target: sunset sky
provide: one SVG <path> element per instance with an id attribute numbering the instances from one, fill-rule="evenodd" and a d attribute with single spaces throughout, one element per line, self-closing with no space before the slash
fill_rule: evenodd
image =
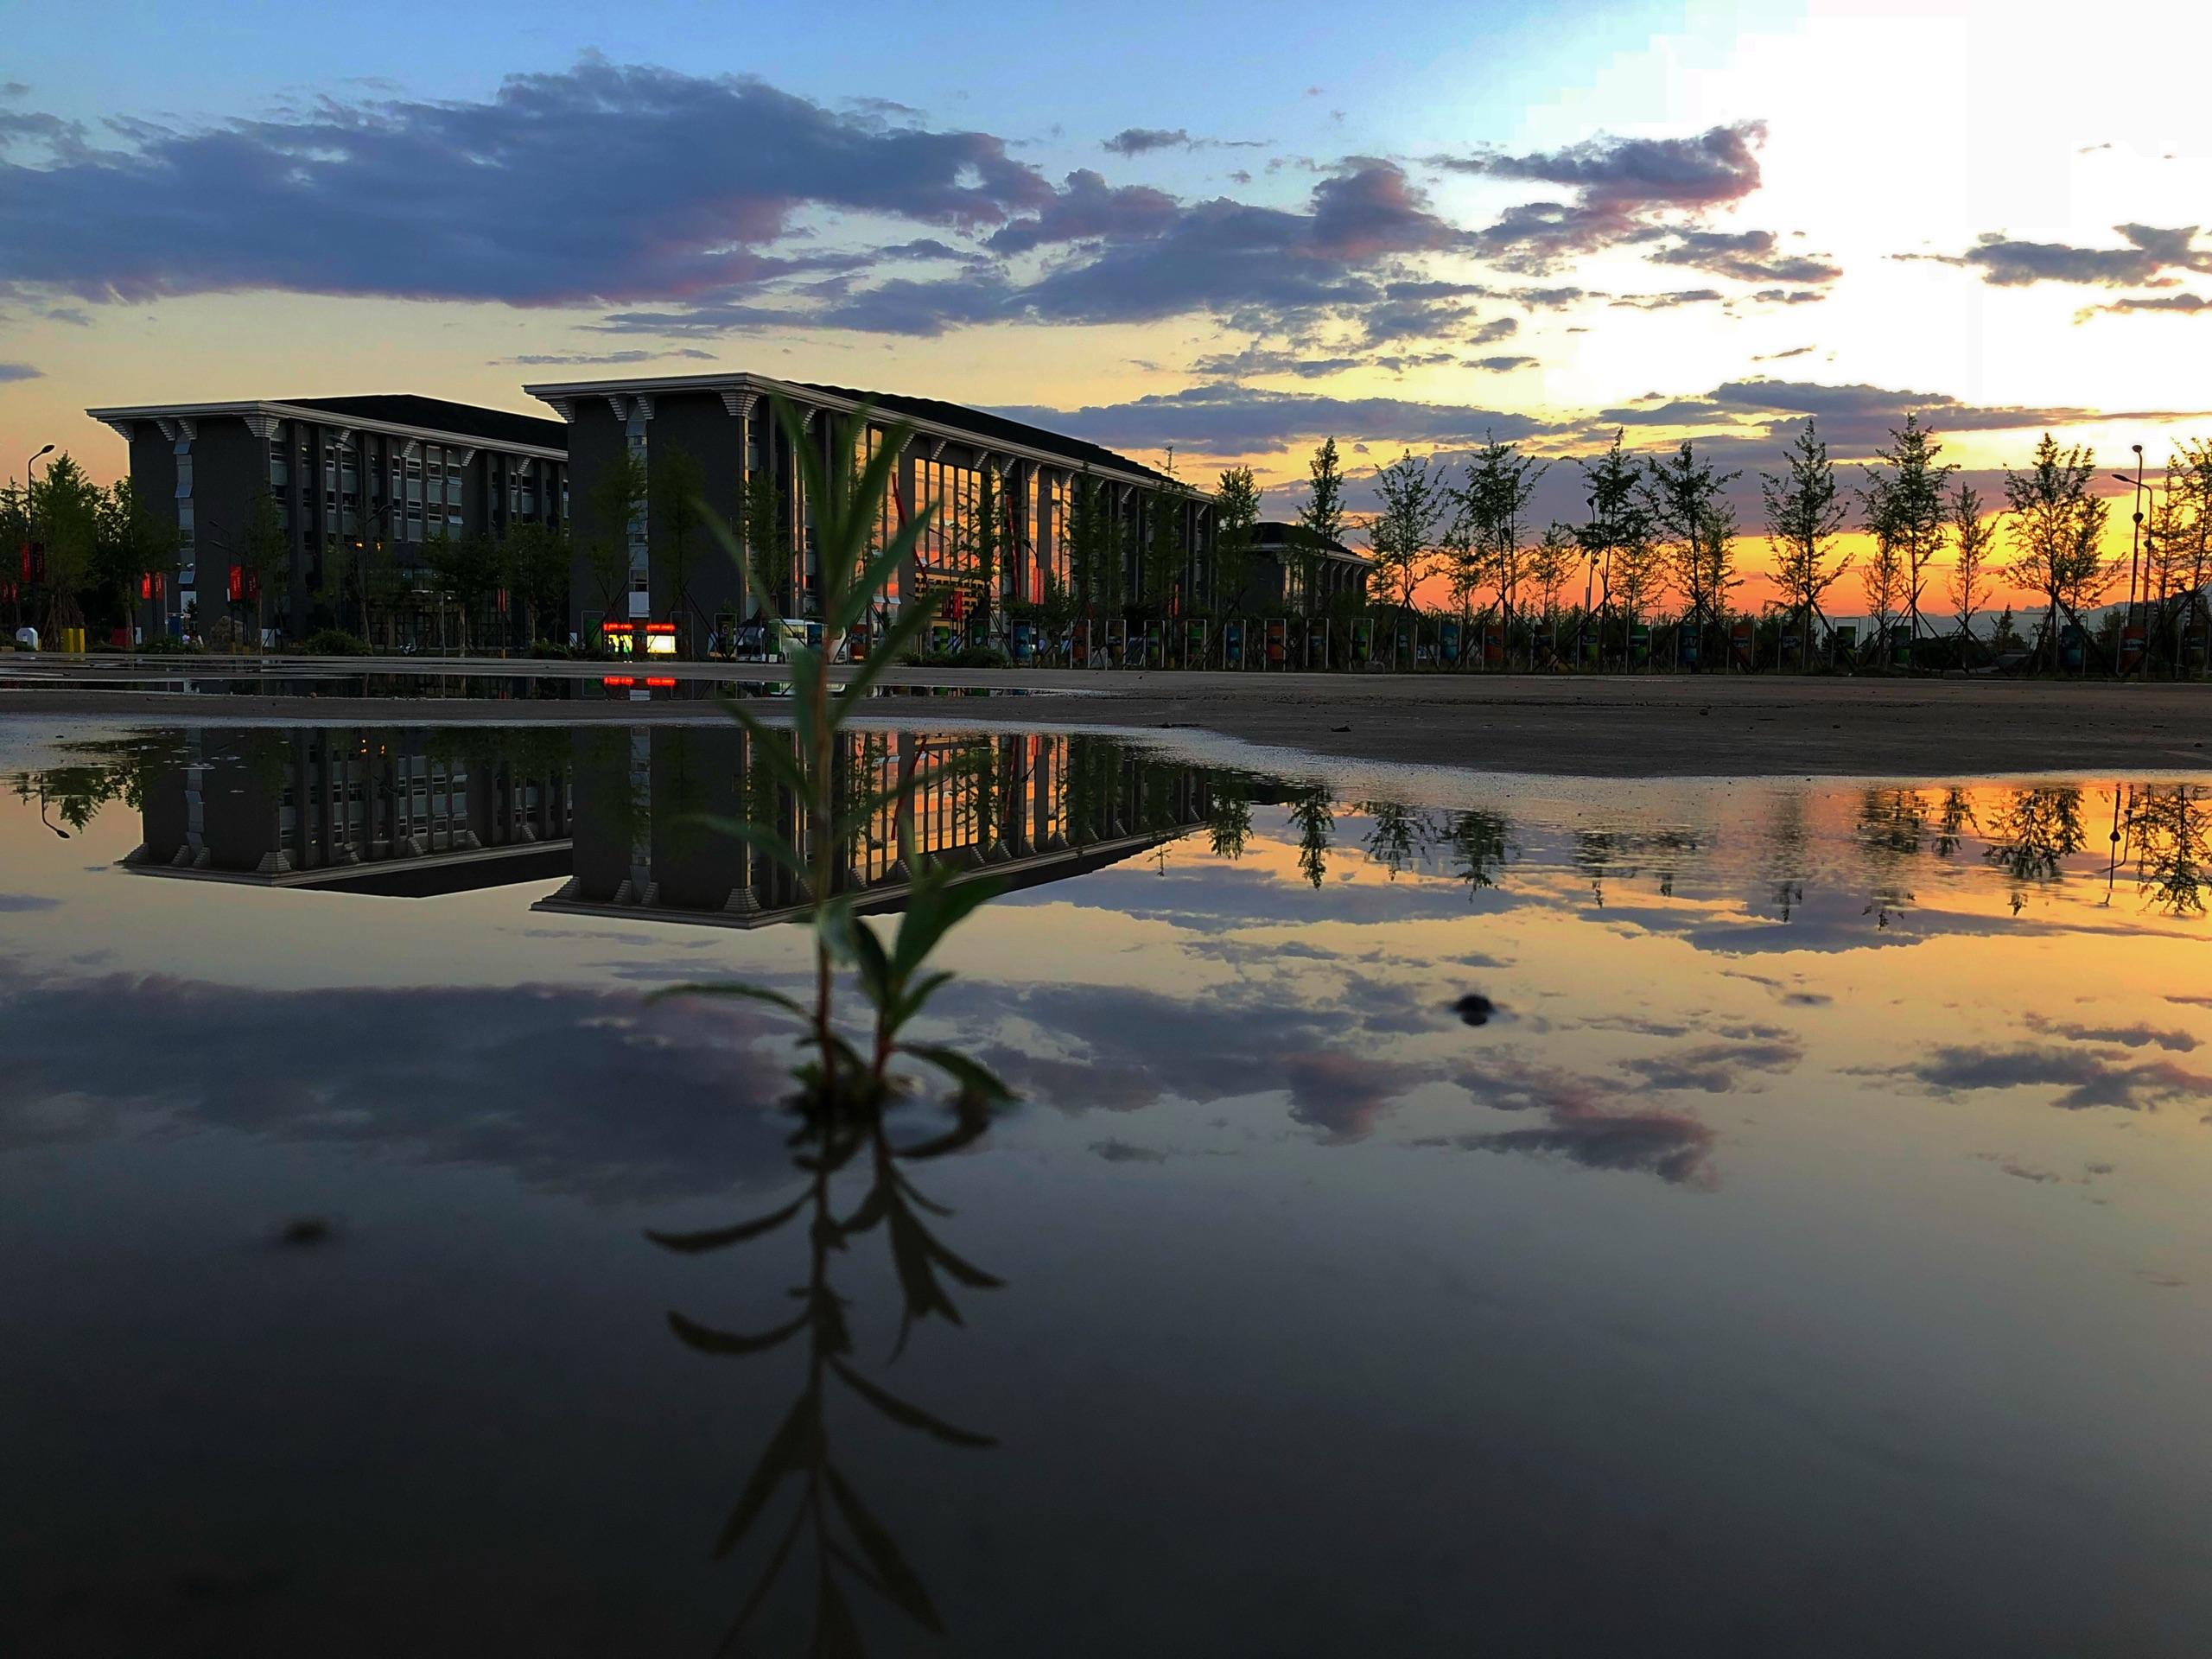
<path id="1" fill-rule="evenodd" d="M 12 13 L 0 86 L 0 476 L 51 440 L 108 479 L 124 455 L 86 405 L 402 390 L 521 409 L 524 380 L 740 369 L 936 396 L 1012 410 L 1206 479 L 1229 459 L 1250 460 L 1287 517 L 1313 442 L 1333 432 L 1362 478 L 1404 448 L 1455 454 L 1491 432 L 1554 456 L 1589 453 L 1622 423 L 1638 445 L 1694 436 L 1734 468 L 1746 527 L 1758 525 L 1756 475 L 1810 412 L 1840 459 L 1862 456 L 1915 407 L 1970 469 L 2021 461 L 2043 428 L 2094 443 L 2111 464 L 2212 426 L 2212 243 L 2192 228 L 2212 202 L 2212 10 L 2161 8 L 2136 35 L 2043 0 L 1571 0 L 1548 5 L 1122 5 L 1109 10 L 873 4 L 379 5 L 372 16 L 223 0 L 188 6 L 86 0 Z M 1545 517 L 1579 510 L 1573 468 L 1556 467 L 1538 507 Z"/>

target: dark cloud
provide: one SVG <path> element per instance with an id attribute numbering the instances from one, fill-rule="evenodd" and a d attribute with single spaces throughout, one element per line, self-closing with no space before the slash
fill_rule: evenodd
<path id="1" fill-rule="evenodd" d="M 1147 447 L 1168 443 L 1206 454 L 1236 454 L 1260 451 L 1331 434 L 1357 434 L 1364 440 L 1412 443 L 1475 443 L 1493 433 L 1501 439 L 1520 439 L 1561 429 L 1524 414 L 1394 398 L 1343 398 L 1221 382 L 1144 397 L 1122 404 L 1063 410 L 1036 407 L 1011 407 L 1000 412 L 1112 445 Z"/>
<path id="2" fill-rule="evenodd" d="M 1654 310 L 1675 308 L 1685 306 L 1723 302 L 1727 297 L 1719 290 L 1707 288 L 1683 291 L 1619 296 L 1609 301 L 1612 308 Z"/>
<path id="3" fill-rule="evenodd" d="M 1535 365 L 1538 359 L 1530 355 L 1497 355 L 1465 360 L 1467 366 L 1488 372 L 1504 373 Z"/>
<path id="4" fill-rule="evenodd" d="M 43 372 L 34 365 L 19 362 L 0 361 L 0 384 L 43 378 Z"/>
<path id="5" fill-rule="evenodd" d="M 57 908 L 60 901 L 48 896 L 11 893 L 0 893 L 0 913 L 16 913 L 47 911 Z"/>
<path id="6" fill-rule="evenodd" d="M 1574 193 L 1570 201 L 1536 201 L 1513 207 L 1474 238 L 1478 249 L 1509 269 L 1541 274 L 1565 257 L 1623 244 L 1652 240 L 1666 233 L 1665 219 L 1739 201 L 1758 188 L 1761 175 L 1756 150 L 1766 136 L 1764 123 L 1741 122 L 1688 138 L 1629 139 L 1603 137 L 1554 151 L 1522 155 L 1433 156 L 1431 163 L 1457 171 L 1562 186 Z"/>
<path id="7" fill-rule="evenodd" d="M 1039 216 L 1017 219 L 1001 227 L 988 238 L 992 250 L 1002 253 L 1019 253 L 1048 244 L 1096 238 L 1132 239 L 1160 235 L 1172 227 L 1179 211 L 1176 200 L 1165 192 L 1142 186 L 1113 187 L 1095 170 L 1079 169 L 1071 174 Z"/>
<path id="8" fill-rule="evenodd" d="M 683 347 L 662 351 L 636 349 L 594 353 L 528 353 L 491 360 L 492 365 L 534 366 L 628 365 L 670 358 L 696 360 L 714 361 L 714 353 L 696 348 Z"/>
<path id="9" fill-rule="evenodd" d="M 1132 157 L 1158 149 L 1192 147 L 1193 141 L 1186 130 L 1129 127 L 1102 142 L 1102 148 L 1122 156 Z"/>
<path id="10" fill-rule="evenodd" d="M 1751 297 L 1756 303 L 1794 305 L 1821 302 L 1827 296 L 1821 290 L 1766 289 L 1757 291 Z"/>
<path id="11" fill-rule="evenodd" d="M 2119 287 L 2166 286 L 2174 279 L 2163 274 L 2173 270 L 2212 270 L 2212 249 L 2196 247 L 2197 226 L 2163 228 L 2133 223 L 2113 227 L 2127 245 L 2118 248 L 2089 248 L 2066 244 L 2013 239 L 1996 232 L 1981 236 L 1976 245 L 1956 256 L 1912 254 L 1892 256 L 1896 258 L 1949 264 L 1976 270 L 1990 285 L 2022 286 L 2042 283 Z"/>
<path id="12" fill-rule="evenodd" d="M 1653 263 L 1688 267 L 1748 282 L 1826 284 L 1843 275 L 1840 267 L 1821 259 L 1778 251 L 1775 234 L 1766 231 L 1732 232 L 1687 231 L 1677 233 L 1670 245 L 1649 255 Z"/>
<path id="13" fill-rule="evenodd" d="M 2129 296 L 2088 308 L 2082 315 L 2098 314 L 2158 313 L 2191 315 L 2212 310 L 2212 300 L 2192 293 L 2178 293 L 2155 296 Z"/>
<path id="14" fill-rule="evenodd" d="M 0 280 L 52 285 L 97 301 L 254 289 L 501 301 L 528 305 L 690 295 L 777 273 L 761 250 L 790 234 L 801 208 L 817 205 L 976 232 L 1050 203 L 1052 186 L 988 133 L 931 131 L 833 111 L 752 79 L 620 66 L 588 56 L 567 71 L 511 76 L 488 101 L 322 100 L 306 111 L 203 126 L 111 121 L 115 147 L 93 149 L 72 124 L 15 131 L 44 143 L 41 163 L 0 162 Z"/>
<path id="15" fill-rule="evenodd" d="M 1202 355 L 1189 365 L 1188 372 L 1211 378 L 1238 379 L 1255 375 L 1287 374 L 1303 378 L 1322 378 L 1364 365 L 1370 360 L 1366 356 L 1337 355 L 1315 356 L 1293 348 L 1251 345 L 1233 353 L 1216 353 Z"/>
<path id="16" fill-rule="evenodd" d="M 1392 1102 L 1428 1075 L 1423 1069 L 1341 1051 L 1326 1051 L 1291 1057 L 1284 1066 L 1291 1102 L 1292 1118 L 1322 1131 L 1325 1144 L 1348 1144 L 1364 1138 Z"/>
<path id="17" fill-rule="evenodd" d="M 2192 1033 L 2177 1029 L 2160 1029 L 2144 1023 L 2125 1026 L 2090 1026 L 2079 1023 L 2055 1021 L 2041 1015 L 2031 1015 L 2026 1021 L 2030 1028 L 2048 1035 L 2062 1037 L 2078 1042 L 2113 1045 L 2132 1048 L 2155 1046 L 2173 1052 L 2190 1052 L 2199 1047 L 2199 1041 Z"/>
<path id="18" fill-rule="evenodd" d="M 1167 1160 L 1166 1153 L 1115 1139 L 1109 1139 L 1091 1143 L 1090 1148 L 1093 1154 L 1109 1163 L 1164 1164 Z"/>
<path id="19" fill-rule="evenodd" d="M 1813 346 L 1804 346 L 1770 353 L 1756 354 L 1750 359 L 1755 362 L 1782 361 L 1813 353 L 1818 348 Z"/>

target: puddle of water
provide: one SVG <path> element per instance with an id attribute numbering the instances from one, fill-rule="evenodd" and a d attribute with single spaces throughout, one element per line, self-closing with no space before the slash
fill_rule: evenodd
<path id="1" fill-rule="evenodd" d="M 922 851 L 1010 887 L 953 935 L 934 1029 L 995 1065 L 1024 1100 L 961 1154 L 910 1166 L 912 1221 L 998 1288 L 934 1268 L 957 1312 L 899 1330 L 905 1252 L 874 1228 L 814 1264 L 801 1223 L 733 1249 L 678 1255 L 643 1234 L 721 1227 L 807 1198 L 779 1110 L 789 1034 L 770 1009 L 644 994 L 733 976 L 797 989 L 807 969 L 799 893 L 696 819 L 782 809 L 735 731 L 604 726 L 572 730 L 193 729 L 83 746 L 0 798 L 0 1398 L 22 1431 L 0 1440 L 0 1601 L 24 1651 L 708 1652 L 772 1556 L 796 1482 L 723 1561 L 708 1557 L 766 1446 L 810 1395 L 807 1344 L 728 1354 L 699 1331 L 772 1332 L 826 1274 L 852 1327 L 858 1377 L 994 1446 L 957 1445 L 833 1376 L 823 1405 L 829 1462 L 899 1551 L 887 1603 L 835 1561 L 874 1652 L 915 1650 L 914 1586 L 961 1653 L 1757 1652 L 2198 1650 L 2212 1611 L 2201 1382 L 2211 1366 L 2212 965 L 2202 902 L 2208 797 L 2202 784 L 1535 785 L 1435 806 L 1172 763 L 1096 736 L 864 734 L 845 761 L 855 785 L 914 766 Z M 822 1566 L 808 1544 L 788 1557 L 748 1637 L 761 1653 L 804 1650 Z M 842 861 L 866 909 L 896 910 L 910 876 L 883 822 Z M 987 787 L 950 764 L 984 752 Z"/>
<path id="2" fill-rule="evenodd" d="M 0 673 L 0 691 L 33 690 L 179 695 L 550 701 L 712 701 L 717 697 L 788 698 L 790 683 L 783 679 L 683 677 L 627 665 L 582 675 L 399 673 L 199 672 L 137 669 L 89 672 Z M 861 695 L 870 699 L 928 697 L 1020 697 L 1038 694 L 1027 687 L 876 685 Z"/>

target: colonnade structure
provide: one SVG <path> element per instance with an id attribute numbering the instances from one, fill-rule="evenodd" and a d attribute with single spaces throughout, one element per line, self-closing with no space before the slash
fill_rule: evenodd
<path id="1" fill-rule="evenodd" d="M 936 509 L 921 544 L 881 597 L 881 621 L 929 592 L 945 589 L 948 617 L 1002 616 L 1009 606 L 1070 594 L 1079 602 L 1160 605 L 1161 562 L 1147 558 L 1160 514 L 1173 515 L 1175 596 L 1201 596 L 1215 541 L 1215 506 L 1211 496 L 1101 446 L 980 410 L 928 398 L 784 380 L 747 372 L 527 385 L 567 423 L 576 552 L 572 574 L 572 626 L 586 639 L 611 623 L 627 630 L 652 619 L 692 628 L 771 612 L 795 619 L 818 613 L 819 573 L 813 520 L 791 433 L 772 411 L 779 401 L 794 413 L 798 443 L 812 446 L 827 469 L 864 464 L 897 427 L 907 433 L 880 510 L 880 543 L 926 505 Z M 742 535 L 746 491 L 763 487 L 772 494 L 775 546 L 732 562 L 701 534 L 677 548 L 665 480 L 677 454 L 687 455 L 703 505 Z M 598 522 L 612 511 L 601 481 L 624 454 L 642 461 L 648 487 L 620 524 Z M 1075 518 L 1087 486 L 1111 531 L 1096 532 L 1101 556 L 1079 551 Z M 775 593 L 754 593 L 754 569 L 766 563 Z M 855 434 L 851 420 L 865 409 L 867 425 Z M 832 454 L 851 435 L 852 455 Z M 621 591 L 606 579 L 619 569 Z M 607 556 L 618 543 L 627 557 Z"/>

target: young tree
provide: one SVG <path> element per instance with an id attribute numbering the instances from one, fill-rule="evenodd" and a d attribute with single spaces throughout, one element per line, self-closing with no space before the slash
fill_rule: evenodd
<path id="1" fill-rule="evenodd" d="M 1825 443 L 1817 438 L 1815 422 L 1808 418 L 1787 457 L 1783 474 L 1762 475 L 1761 484 L 1770 543 L 1776 555 L 1776 578 L 1792 616 L 1801 626 L 1801 671 L 1812 659 L 1812 621 L 1825 592 L 1851 567 L 1851 556 L 1835 557 L 1835 538 L 1845 523 L 1847 510 Z"/>
<path id="2" fill-rule="evenodd" d="M 1098 480 L 1086 471 L 1075 479 L 1066 517 L 1066 562 L 1070 597 L 1077 614 L 1091 615 L 1098 600 L 1104 527 L 1102 493 Z"/>
<path id="3" fill-rule="evenodd" d="M 976 512 L 972 523 L 963 526 L 964 556 L 976 585 L 977 602 L 968 621 L 970 637 L 987 637 L 1000 589 L 1000 572 L 1007 537 L 1003 493 L 996 472 L 985 466 L 977 474 Z"/>
<path id="4" fill-rule="evenodd" d="M 1489 438 L 1471 460 L 1465 486 L 1453 493 L 1457 518 L 1464 518 L 1477 570 L 1497 592 L 1507 636 L 1510 642 L 1519 585 L 1525 576 L 1522 519 L 1549 463 L 1522 454 L 1515 445 Z"/>
<path id="5" fill-rule="evenodd" d="M 1147 502 L 1142 599 L 1154 613 L 1163 618 L 1172 613 L 1184 563 L 1183 511 L 1187 494 L 1182 485 L 1171 480 L 1154 491 Z"/>
<path id="6" fill-rule="evenodd" d="M 1618 428 L 1609 450 L 1595 459 L 1576 461 L 1584 474 L 1588 518 L 1574 533 L 1587 565 L 1583 624 L 1586 628 L 1591 618 L 1587 579 L 1594 577 L 1599 585 L 1598 608 L 1599 650 L 1604 652 L 1605 617 L 1611 607 L 1616 582 L 1616 565 L 1624 558 L 1635 568 L 1632 578 L 1639 601 L 1649 587 L 1650 520 L 1642 499 L 1643 462 L 1624 449 L 1624 431 Z"/>
<path id="7" fill-rule="evenodd" d="M 1871 510 L 1866 527 L 1873 537 L 1873 548 L 1860 569 L 1862 591 L 1875 632 L 1877 647 L 1886 646 L 1892 620 L 1904 604 L 1906 586 L 1905 563 L 1901 537 L 1887 516 L 1885 507 Z"/>
<path id="8" fill-rule="evenodd" d="M 1235 614 L 1243 606 L 1250 579 L 1252 556 L 1262 507 L 1262 493 L 1250 467 L 1236 467 L 1221 472 L 1215 505 L 1215 547 L 1213 597 L 1217 609 L 1224 615 Z"/>
<path id="9" fill-rule="evenodd" d="M 1557 658 L 1558 598 L 1580 557 L 1580 549 L 1571 527 L 1554 521 L 1545 531 L 1530 552 L 1527 573 L 1529 582 L 1537 590 L 1550 640 L 1551 655 Z"/>
<path id="10" fill-rule="evenodd" d="M 175 526 L 157 517 L 126 477 L 98 499 L 94 575 L 99 588 L 114 601 L 118 621 L 127 626 L 136 613 L 146 577 L 160 577 L 165 585 L 175 578 L 181 538 Z"/>
<path id="11" fill-rule="evenodd" d="M 2043 594 L 2047 606 L 2037 650 L 2046 664 L 2056 661 L 2060 610 L 2074 613 L 2095 601 L 2110 584 L 2112 574 L 2101 548 L 2109 504 L 2089 492 L 2095 475 L 2094 451 L 2086 445 L 2062 450 L 2048 432 L 2038 443 L 2032 465 L 2024 474 L 2006 468 L 2005 488 L 2012 522 L 2011 534 L 2016 556 L 2008 571 L 2021 583 Z"/>
<path id="12" fill-rule="evenodd" d="M 1649 463 L 1642 496 L 1660 551 L 1660 569 L 1671 579 L 1686 602 L 1686 618 L 1702 646 L 1707 627 L 1725 598 L 1726 587 L 1732 585 L 1732 514 L 1724 521 L 1726 486 L 1740 475 L 1737 473 L 1719 474 L 1696 456 L 1692 442 L 1685 440 L 1673 457 Z M 1706 654 L 1700 648 L 1697 665 L 1702 670 Z"/>
<path id="13" fill-rule="evenodd" d="M 1956 467 L 1936 460 L 1942 447 L 1934 433 L 1921 426 L 1916 412 L 1909 412 L 1903 429 L 1891 429 L 1890 447 L 1875 452 L 1886 468 L 1869 462 L 1862 495 L 1871 530 L 1878 519 L 1878 544 L 1886 537 L 1900 562 L 1900 602 L 1907 615 L 1915 650 L 1919 638 L 1921 601 L 1929 572 L 1941 554 L 1951 527 L 1943 491 Z"/>
<path id="14" fill-rule="evenodd" d="M 1343 543 L 1347 523 L 1344 495 L 1344 483 L 1336 439 L 1332 435 L 1314 450 L 1309 464 L 1310 494 L 1307 504 L 1299 511 L 1298 520 L 1315 540 L 1301 543 L 1301 585 L 1306 613 L 1311 614 L 1319 572 L 1327 546 Z"/>
<path id="15" fill-rule="evenodd" d="M 704 472 L 696 458 L 680 444 L 654 447 L 649 468 L 650 519 L 659 534 L 660 550 L 672 609 L 696 619 L 698 613 L 689 588 L 700 535 L 705 524 Z"/>
<path id="16" fill-rule="evenodd" d="M 1367 529 L 1373 556 L 1373 573 L 1404 616 L 1413 615 L 1414 590 L 1433 568 L 1436 531 L 1446 499 L 1439 480 L 1424 461 L 1408 454 L 1376 475 L 1382 508 Z"/>
<path id="17" fill-rule="evenodd" d="M 498 587 L 501 563 L 498 550 L 488 537 L 478 536 L 455 537 L 441 535 L 424 543 L 424 562 L 442 589 L 454 599 L 460 614 L 461 651 L 468 650 L 471 626 L 484 601 Z"/>
<path id="18" fill-rule="evenodd" d="M 256 649 L 259 648 L 265 626 L 265 607 L 269 590 L 290 572 L 290 540 L 276 499 L 265 489 L 255 494 L 239 543 L 238 563 L 243 601 L 250 605 L 254 620 Z"/>
<path id="19" fill-rule="evenodd" d="M 588 532 L 584 544 L 586 568 L 596 588 L 605 617 L 611 620 L 626 617 L 626 597 L 630 586 L 630 531 L 632 521 L 650 499 L 646 463 L 634 452 L 625 449 L 609 462 L 588 494 Z"/>
<path id="20" fill-rule="evenodd" d="M 543 616 L 564 611 L 570 563 L 569 544 L 565 531 L 545 524 L 528 521 L 512 526 L 500 547 L 503 581 L 517 598 L 524 614 L 527 645 L 534 645 L 539 638 Z"/>
<path id="21" fill-rule="evenodd" d="M 757 609 L 781 612 L 788 604 L 791 568 L 791 547 L 784 531 L 783 494 L 774 473 L 765 469 L 753 473 L 740 486 L 739 532 L 747 580 L 754 587 Z"/>
<path id="22" fill-rule="evenodd" d="M 1991 589 L 1990 563 L 1995 540 L 1994 524 L 1986 515 L 1983 501 L 1972 486 L 1961 480 L 1944 501 L 1956 555 L 1947 593 L 1957 618 L 1962 652 L 1972 650 L 1974 617 Z"/>
<path id="23" fill-rule="evenodd" d="M 38 477 L 29 491 L 27 511 L 35 539 L 44 546 L 43 582 L 49 632 L 82 625 L 81 597 L 94 581 L 101 493 L 66 450 L 56 454 L 42 476 Z"/>

